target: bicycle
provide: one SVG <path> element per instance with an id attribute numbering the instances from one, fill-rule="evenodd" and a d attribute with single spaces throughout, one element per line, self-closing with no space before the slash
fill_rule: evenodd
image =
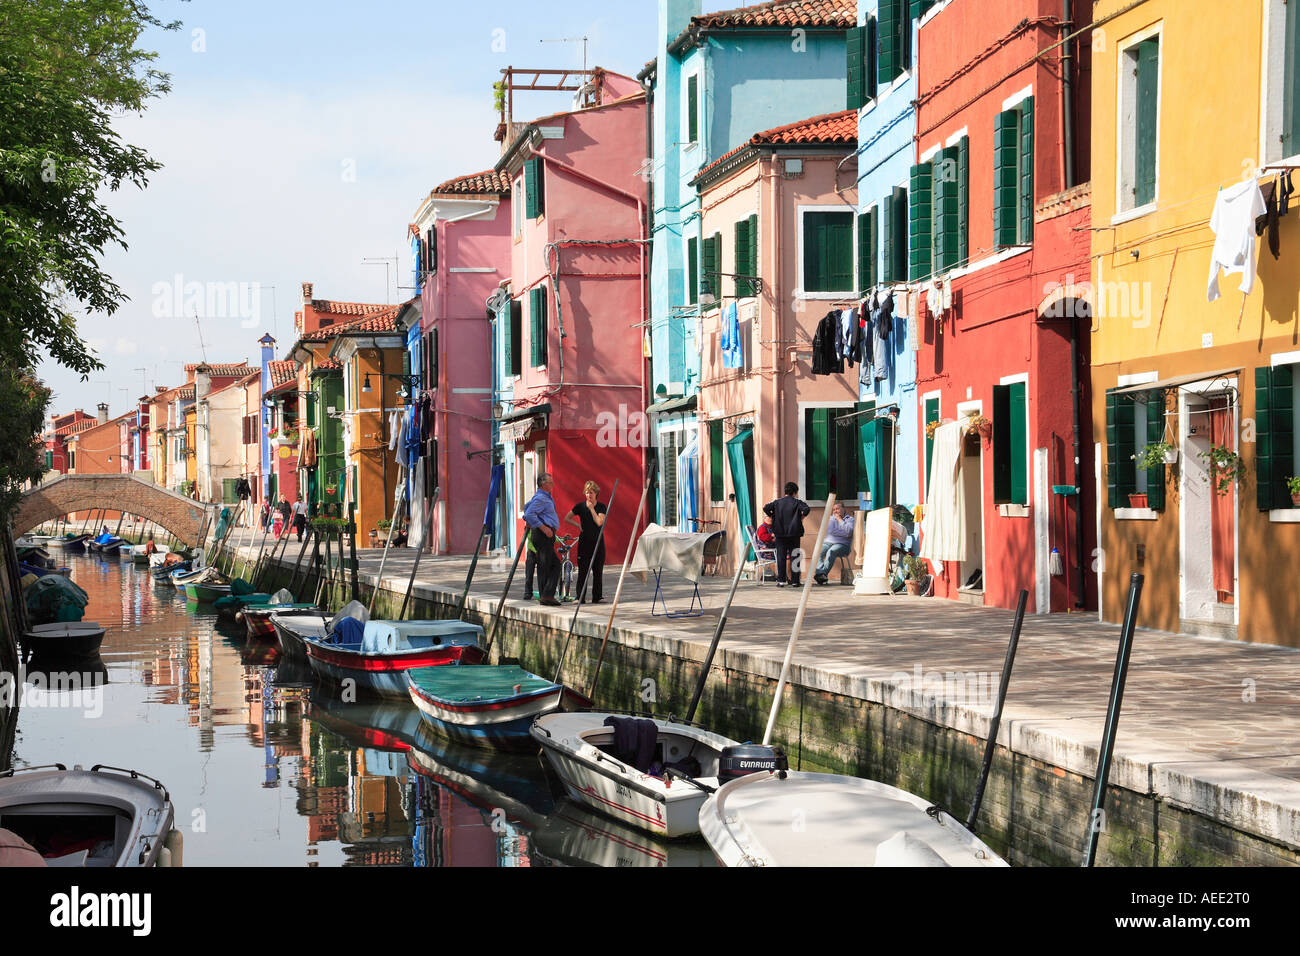
<path id="1" fill-rule="evenodd" d="M 571 596 L 574 589 L 574 579 L 577 569 L 570 558 L 570 553 L 577 539 L 572 537 L 556 537 L 556 545 L 561 561 L 557 591 L 557 598 L 562 601 L 571 601 L 575 599 Z"/>

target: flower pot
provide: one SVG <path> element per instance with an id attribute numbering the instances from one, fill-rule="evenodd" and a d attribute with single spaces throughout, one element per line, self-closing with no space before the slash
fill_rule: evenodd
<path id="1" fill-rule="evenodd" d="M 1296 493 L 1291 495 L 1291 500 L 1294 507 L 1300 508 L 1300 493 Z"/>
<path id="2" fill-rule="evenodd" d="M 368 534 L 369 540 L 369 546 L 374 549 L 378 544 L 378 530 L 370 530 Z"/>
<path id="3" fill-rule="evenodd" d="M 1129 496 L 1129 505 L 1133 508 L 1148 508 L 1148 496 L 1144 493 L 1140 494 L 1132 492 Z"/>
<path id="4" fill-rule="evenodd" d="M 1164 452 L 1164 462 L 1168 465 L 1172 465 L 1177 463 L 1179 455 L 1178 449 L 1170 449 Z"/>
<path id="5" fill-rule="evenodd" d="M 906 591 L 909 596 L 920 596 L 920 582 L 912 579 L 906 579 L 904 583 L 905 585 Z"/>

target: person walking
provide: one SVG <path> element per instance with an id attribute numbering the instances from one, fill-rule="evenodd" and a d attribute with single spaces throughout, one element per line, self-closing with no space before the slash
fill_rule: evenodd
<path id="1" fill-rule="evenodd" d="M 531 542 L 538 555 L 538 582 L 541 594 L 540 603 L 546 606 L 559 606 L 560 602 L 555 598 L 560 569 L 554 546 L 559 527 L 559 522 L 552 494 L 554 480 L 549 473 L 541 473 L 537 479 L 537 490 L 524 510 L 523 518 L 528 528 Z"/>
<path id="2" fill-rule="evenodd" d="M 261 528 L 264 532 L 269 528 L 271 507 L 269 498 L 264 498 L 262 505 L 260 523 Z"/>
<path id="3" fill-rule="evenodd" d="M 606 506 L 598 501 L 599 487 L 595 481 L 589 480 L 584 485 L 584 501 L 575 504 L 565 518 L 568 523 L 581 528 L 578 546 L 579 558 L 579 573 L 577 591 L 579 602 L 585 602 L 587 581 L 590 576 L 592 587 L 592 603 L 602 603 L 603 590 L 602 585 L 605 548 L 600 532 L 606 517 Z"/>
<path id="4" fill-rule="evenodd" d="M 303 535 L 306 527 L 307 513 L 307 505 L 302 501 L 300 496 L 296 495 L 292 510 L 293 518 L 293 526 L 298 542 L 302 541 Z"/>
<path id="5" fill-rule="evenodd" d="M 823 545 L 814 577 L 817 584 L 825 586 L 828 582 L 828 575 L 836 560 L 851 553 L 855 520 L 853 516 L 846 516 L 843 504 L 837 500 L 828 523 L 825 541 Z"/>
<path id="6" fill-rule="evenodd" d="M 277 504 L 273 521 L 273 534 L 276 539 L 280 538 L 287 532 L 290 520 L 290 507 L 285 496 L 281 495 Z"/>
<path id="7" fill-rule="evenodd" d="M 811 513 L 808 504 L 797 497 L 798 485 L 788 481 L 784 487 L 784 496 L 769 503 L 763 508 L 764 514 L 772 517 L 772 529 L 776 539 L 775 547 L 777 559 L 777 587 L 784 587 L 788 582 L 792 587 L 800 584 L 799 575 L 803 558 L 800 545 L 804 532 L 802 520 Z M 787 559 L 790 566 L 787 576 Z"/>

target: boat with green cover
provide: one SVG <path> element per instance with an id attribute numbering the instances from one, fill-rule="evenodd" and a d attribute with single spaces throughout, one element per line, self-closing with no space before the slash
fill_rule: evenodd
<path id="1" fill-rule="evenodd" d="M 534 720 L 559 709 L 565 687 L 513 665 L 462 665 L 454 667 L 431 667 L 414 669 L 408 672 L 409 693 L 422 717 L 431 728 L 453 741 L 481 747 L 511 750 L 529 750 L 536 746 L 528 731 Z"/>

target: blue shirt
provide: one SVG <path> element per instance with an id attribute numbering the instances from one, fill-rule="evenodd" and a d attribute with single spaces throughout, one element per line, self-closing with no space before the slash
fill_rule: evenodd
<path id="1" fill-rule="evenodd" d="M 826 538 L 827 543 L 851 547 L 854 527 L 854 517 L 848 514 L 842 519 L 836 517 L 832 514 L 829 520 Z"/>
<path id="2" fill-rule="evenodd" d="M 538 489 L 524 510 L 523 519 L 529 528 L 536 528 L 544 525 L 554 529 L 558 529 L 559 521 L 552 495 L 542 489 Z"/>

